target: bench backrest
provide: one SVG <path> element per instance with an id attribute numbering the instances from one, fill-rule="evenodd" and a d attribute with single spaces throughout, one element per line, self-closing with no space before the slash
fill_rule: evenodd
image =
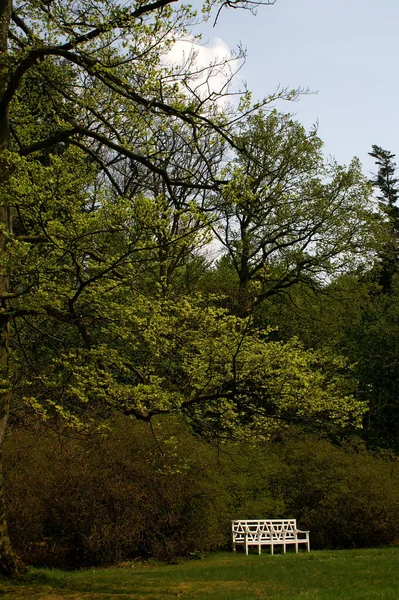
<path id="1" fill-rule="evenodd" d="M 265 520 L 238 520 L 232 521 L 233 540 L 237 542 L 244 541 L 246 534 L 248 540 L 256 540 L 258 535 L 261 534 L 275 540 L 282 539 L 283 535 L 286 540 L 292 539 L 296 539 L 296 532 L 297 528 L 296 519 L 269 519 Z"/>

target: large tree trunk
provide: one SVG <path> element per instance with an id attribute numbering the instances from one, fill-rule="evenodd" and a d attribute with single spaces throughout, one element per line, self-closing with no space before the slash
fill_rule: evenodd
<path id="1" fill-rule="evenodd" d="M 250 278 L 249 269 L 249 251 L 246 231 L 242 227 L 241 231 L 242 251 L 240 262 L 239 274 L 239 282 L 236 315 L 241 318 L 244 318 L 250 315 L 253 310 L 253 299 L 249 291 Z"/>
<path id="2" fill-rule="evenodd" d="M 19 557 L 15 553 L 11 545 L 8 533 L 7 522 L 5 510 L 3 476 L 2 457 L 1 459 L 0 466 L 0 574 L 9 577 L 16 577 L 26 571 L 26 567 Z"/>
<path id="3" fill-rule="evenodd" d="M 7 263 L 7 237 L 12 232 L 11 212 L 9 207 L 3 204 L 0 208 L 0 573 L 9 576 L 14 576 L 24 570 L 23 564 L 13 551 L 9 538 L 5 510 L 2 459 L 2 451 L 8 420 L 11 395 L 8 359 L 9 341 L 9 321 L 7 296 L 9 292 L 9 275 Z M 7 63 L 8 49 L 8 34 L 12 11 L 12 0 L 0 0 L 0 186 L 6 182 L 9 176 L 9 171 L 6 153 L 9 148 L 10 135 L 8 113 L 8 102 L 4 102 L 4 96 L 7 89 L 8 77 L 8 67 Z"/>
<path id="4" fill-rule="evenodd" d="M 3 263 L 7 252 L 7 242 L 6 233 L 11 232 L 11 215 L 9 207 L 0 205 L 0 223 L 2 228 L 0 232 L 0 258 L 1 262 L 0 281 L 0 295 L 1 299 L 0 318 L 0 573 L 7 576 L 15 576 L 24 571 L 24 565 L 14 552 L 9 539 L 5 509 L 3 477 L 3 460 L 2 451 L 8 420 L 11 396 L 8 355 L 9 343 L 9 325 L 7 300 L 5 298 L 9 289 L 9 275 L 7 271 L 7 265 Z"/>

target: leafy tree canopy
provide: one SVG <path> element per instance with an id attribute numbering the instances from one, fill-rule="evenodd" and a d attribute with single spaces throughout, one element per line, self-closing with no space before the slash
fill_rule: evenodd
<path id="1" fill-rule="evenodd" d="M 11 401 L 14 418 L 34 414 L 53 422 L 61 420 L 79 429 L 101 424 L 116 411 L 147 421 L 159 413 L 178 413 L 188 419 L 196 432 L 210 439 L 252 435 L 267 436 L 282 423 L 358 423 L 365 406 L 353 398 L 348 364 L 332 355 L 304 349 L 295 339 L 285 343 L 270 341 L 268 328 L 256 330 L 250 316 L 249 303 L 276 293 L 303 278 L 314 281 L 342 270 L 374 232 L 366 234 L 368 187 L 356 161 L 347 169 L 323 163 L 320 153 L 321 143 L 314 132 L 308 135 L 290 117 L 253 111 L 246 96 L 237 111 L 219 108 L 220 93 L 195 94 L 191 83 L 198 74 L 187 65 L 179 69 L 165 67 L 162 57 L 179 36 L 185 36 L 195 15 L 188 6 L 173 8 L 171 0 L 122 4 L 115 0 L 36 0 L 29 2 L 5 0 L 0 3 L 0 178 L 2 202 L 0 206 L 0 442 L 4 439 Z M 240 281 L 239 309 L 230 313 L 211 295 L 179 288 L 180 271 L 190 260 L 200 262 L 199 248 L 208 238 L 212 226 L 228 252 Z M 19 566 L 7 537 L 0 482 L 0 570 L 10 573 Z M 249 7 L 251 3 L 227 2 L 215 6 Z M 292 98 L 296 93 L 284 91 L 276 96 Z M 256 294 L 247 293 L 253 281 Z M 204 8 L 208 15 L 213 2 Z"/>
<path id="2" fill-rule="evenodd" d="M 378 236 L 377 225 L 371 211 L 370 199 L 371 189 L 356 158 L 347 168 L 322 158 L 322 143 L 314 129 L 309 133 L 289 115 L 261 111 L 250 116 L 241 126 L 235 141 L 244 150 L 228 165 L 229 183 L 224 187 L 216 206 L 220 219 L 213 230 L 230 257 L 238 278 L 238 314 L 244 315 L 264 299 L 283 292 L 300 282 L 314 288 L 323 288 L 328 280 L 361 265 L 367 266 L 367 251 L 372 255 Z"/>

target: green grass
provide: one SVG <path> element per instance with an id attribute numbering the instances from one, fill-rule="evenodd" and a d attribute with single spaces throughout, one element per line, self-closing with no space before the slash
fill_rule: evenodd
<path id="1" fill-rule="evenodd" d="M 242 554 L 227 553 L 210 555 L 202 560 L 190 561 L 175 565 L 129 563 L 113 568 L 68 572 L 44 569 L 32 569 L 23 581 L 0 581 L 0 599 L 27 600 L 112 600 L 166 600 L 179 598 L 183 600 L 256 600 L 267 599 L 292 600 L 330 600 L 334 599 L 357 600 L 399 600 L 399 548 L 317 552 L 271 556 L 267 554 L 246 556 Z"/>

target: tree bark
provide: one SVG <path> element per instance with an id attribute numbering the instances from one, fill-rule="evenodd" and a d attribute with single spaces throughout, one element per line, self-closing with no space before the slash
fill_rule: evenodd
<path id="1" fill-rule="evenodd" d="M 3 204 L 0 208 L 0 573 L 7 576 L 15 576 L 26 569 L 13 550 L 9 539 L 5 509 L 3 477 L 3 465 L 2 451 L 8 420 L 11 396 L 8 355 L 9 351 L 9 323 L 7 295 L 9 291 L 9 275 L 7 263 L 7 239 L 12 230 L 12 220 L 10 207 Z M 10 135 L 8 109 L 8 102 L 4 102 L 9 78 L 7 61 L 8 57 L 8 35 L 13 5 L 12 0 L 0 0 L 0 185 L 6 183 L 9 176 L 8 160 L 6 155 L 10 142 Z"/>
<path id="2" fill-rule="evenodd" d="M 239 282 L 237 304 L 237 317 L 244 318 L 251 314 L 253 309 L 253 298 L 251 298 L 248 287 L 250 282 L 249 263 L 249 249 L 248 236 L 244 222 L 241 225 L 241 238 L 242 248 L 239 266 Z"/>

